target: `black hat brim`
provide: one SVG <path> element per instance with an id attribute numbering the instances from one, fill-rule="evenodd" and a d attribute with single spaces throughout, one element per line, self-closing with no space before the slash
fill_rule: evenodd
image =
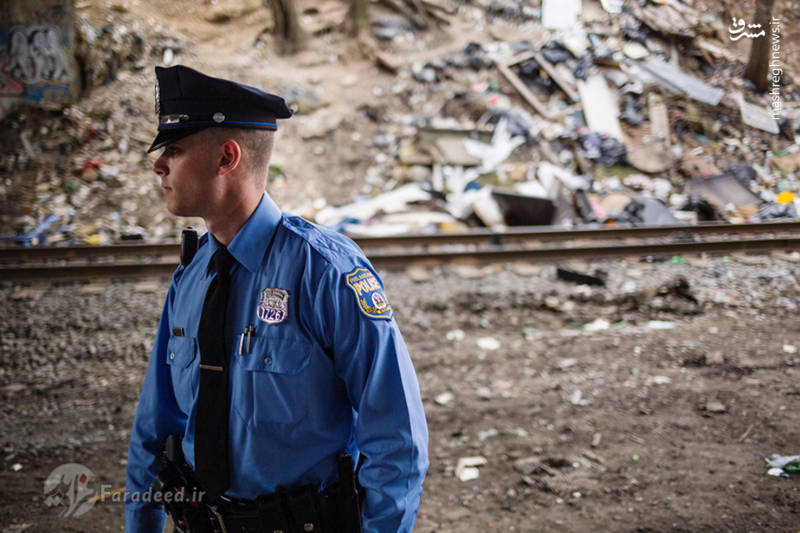
<path id="1" fill-rule="evenodd" d="M 151 145 L 147 151 L 148 154 L 163 147 L 170 143 L 197 133 L 208 128 L 174 128 L 172 129 L 165 129 L 159 131 Z"/>

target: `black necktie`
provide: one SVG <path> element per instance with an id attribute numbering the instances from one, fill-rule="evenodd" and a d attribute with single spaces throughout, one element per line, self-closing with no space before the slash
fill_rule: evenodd
<path id="1" fill-rule="evenodd" d="M 195 464 L 198 480 L 212 502 L 229 487 L 228 450 L 229 395 L 228 390 L 228 361 L 225 338 L 225 320 L 230 288 L 229 271 L 235 260 L 225 247 L 220 247 L 212 257 L 217 274 L 209 286 L 203 306 L 198 329 L 198 338 L 200 353 L 200 374 L 195 425 Z"/>

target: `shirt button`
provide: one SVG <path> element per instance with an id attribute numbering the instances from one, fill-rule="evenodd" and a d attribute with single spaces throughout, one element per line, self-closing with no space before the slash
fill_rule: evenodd
<path id="1" fill-rule="evenodd" d="M 174 360 L 175 356 L 174 352 L 172 352 L 169 354 L 169 358 L 170 360 Z"/>
<path id="2" fill-rule="evenodd" d="M 269 356 L 267 356 L 264 360 L 265 364 L 269 366 L 270 365 L 272 364 L 272 358 Z"/>

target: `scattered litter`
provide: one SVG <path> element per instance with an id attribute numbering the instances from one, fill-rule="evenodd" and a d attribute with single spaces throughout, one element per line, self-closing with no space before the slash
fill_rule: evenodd
<path id="1" fill-rule="evenodd" d="M 22 464 L 19 463 L 15 463 L 11 466 L 11 470 L 15 472 L 18 472 L 22 470 L 23 468 Z"/>
<path id="2" fill-rule="evenodd" d="M 481 160 L 482 164 L 480 171 L 484 172 L 490 172 L 496 169 L 498 165 L 506 160 L 517 147 L 525 142 L 525 138 L 520 136 L 515 136 L 509 131 L 508 124 L 508 120 L 504 118 L 499 121 L 496 126 L 492 137 L 491 144 L 488 144 L 468 138 L 463 141 L 467 153 Z"/>
<path id="3" fill-rule="evenodd" d="M 559 361 L 557 365 L 562 370 L 573 367 L 573 366 L 577 365 L 577 359 L 571 358 L 567 358 Z"/>
<path id="4" fill-rule="evenodd" d="M 434 401 L 438 404 L 444 406 L 449 404 L 454 399 L 454 395 L 450 392 L 445 392 L 435 396 Z"/>
<path id="5" fill-rule="evenodd" d="M 664 385 L 669 384 L 673 381 L 669 378 L 670 377 L 658 375 L 660 376 L 653 376 L 650 380 L 651 383 L 657 385 Z"/>
<path id="6" fill-rule="evenodd" d="M 568 29 L 577 26 L 578 22 L 578 17 L 581 12 L 581 0 L 543 0 L 542 5 L 542 23 L 546 29 Z"/>
<path id="7" fill-rule="evenodd" d="M 523 337 L 527 340 L 535 340 L 540 339 L 542 335 L 540 331 L 536 328 L 531 327 L 523 328 Z"/>
<path id="8" fill-rule="evenodd" d="M 658 330 L 667 330 L 672 329 L 676 326 L 674 322 L 655 320 L 650 320 L 647 324 L 647 328 Z"/>
<path id="9" fill-rule="evenodd" d="M 555 207 L 553 201 L 549 199 L 497 189 L 492 189 L 491 193 L 499 208 L 502 213 L 504 223 L 509 226 L 551 225 L 555 212 Z"/>
<path id="10" fill-rule="evenodd" d="M 465 336 L 465 332 L 460 329 L 454 329 L 456 330 L 451 330 L 446 333 L 446 339 L 453 341 L 459 341 L 464 340 Z"/>
<path id="11" fill-rule="evenodd" d="M 785 353 L 793 354 L 797 353 L 798 349 L 796 346 L 788 344 L 784 344 L 782 348 Z"/>
<path id="12" fill-rule="evenodd" d="M 610 324 L 606 319 L 598 318 L 593 321 L 584 325 L 583 327 L 584 331 L 592 332 L 606 330 L 610 328 Z"/>
<path id="13" fill-rule="evenodd" d="M 749 217 L 749 221 L 753 222 L 785 220 L 794 220 L 798 218 L 798 211 L 794 203 L 764 202 L 753 215 Z"/>
<path id="14" fill-rule="evenodd" d="M 611 14 L 618 14 L 622 12 L 623 6 L 623 0 L 601 0 L 601 4 L 604 10 Z"/>
<path id="15" fill-rule="evenodd" d="M 728 410 L 725 405 L 718 401 L 708 401 L 704 407 L 707 412 L 717 414 L 724 413 Z"/>
<path id="16" fill-rule="evenodd" d="M 741 114 L 742 121 L 747 125 L 776 135 L 780 133 L 778 124 L 774 118 L 770 109 L 752 104 L 745 101 L 742 94 L 738 93 L 736 98 L 738 102 Z"/>
<path id="17" fill-rule="evenodd" d="M 772 476 L 789 477 L 789 474 L 796 473 L 800 473 L 800 455 L 785 456 L 777 454 L 772 454 L 764 459 L 770 467 L 767 473 Z"/>
<path id="18" fill-rule="evenodd" d="M 762 202 L 761 198 L 746 187 L 732 174 L 723 174 L 707 178 L 697 178 L 690 181 L 687 185 L 687 194 L 696 195 L 707 201 L 719 212 L 724 212 L 725 206 L 730 204 L 736 207 L 742 215 L 748 217 L 756 213 L 758 206 Z"/>
<path id="19" fill-rule="evenodd" d="M 477 435 L 479 441 L 483 441 L 489 438 L 497 436 L 499 434 L 498 430 L 494 428 L 490 428 L 490 429 L 483 431 L 479 431 Z"/>
<path id="20" fill-rule="evenodd" d="M 579 284 L 598 286 L 605 286 L 606 273 L 599 270 L 595 271 L 594 275 L 586 274 L 566 269 L 561 267 L 557 267 L 557 278 L 563 280 L 573 282 Z"/>
<path id="21" fill-rule="evenodd" d="M 482 337 L 477 340 L 477 345 L 482 349 L 491 351 L 499 349 L 501 345 L 499 341 L 492 337 Z"/>
<path id="22" fill-rule="evenodd" d="M 486 465 L 488 463 L 487 459 L 481 456 L 471 456 L 469 457 L 463 457 L 458 460 L 455 470 L 455 475 L 462 481 L 468 481 L 476 479 L 479 477 L 479 471 L 478 467 Z"/>
<path id="23" fill-rule="evenodd" d="M 604 166 L 608 167 L 619 164 L 625 164 L 627 161 L 627 147 L 616 138 L 596 132 L 592 132 L 580 136 L 579 140 L 582 150 L 582 155 L 588 159 L 595 160 Z"/>
<path id="24" fill-rule="evenodd" d="M 590 401 L 582 398 L 582 393 L 579 389 L 573 392 L 570 398 L 570 403 L 577 406 L 584 406 L 589 405 Z"/>
<path id="25" fill-rule="evenodd" d="M 618 104 L 614 95 L 609 89 L 604 77 L 600 75 L 592 75 L 585 81 L 579 81 L 577 84 L 587 124 L 591 131 L 607 135 L 621 141 L 623 137 L 621 128 L 618 121 L 619 112 Z"/>
<path id="26" fill-rule="evenodd" d="M 317 213 L 316 220 L 323 225 L 335 225 L 345 219 L 365 220 L 373 216 L 379 211 L 390 213 L 404 210 L 408 204 L 430 200 L 431 194 L 423 189 L 419 184 L 411 183 L 394 190 L 363 201 L 340 207 L 326 207 Z"/>
<path id="27" fill-rule="evenodd" d="M 640 64 L 643 69 L 657 77 L 660 82 L 666 87 L 676 92 L 683 92 L 692 98 L 710 105 L 716 106 L 725 94 L 724 90 L 709 85 L 695 77 L 685 73 L 659 59 L 651 59 L 646 62 Z"/>
<path id="28" fill-rule="evenodd" d="M 770 468 L 767 472 L 768 475 L 778 477 L 791 477 L 781 468 Z"/>

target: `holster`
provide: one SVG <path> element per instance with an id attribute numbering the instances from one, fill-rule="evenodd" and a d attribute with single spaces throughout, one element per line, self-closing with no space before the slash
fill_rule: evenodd
<path id="1" fill-rule="evenodd" d="M 162 456 L 163 468 L 154 480 L 153 487 L 154 494 L 158 494 L 166 512 L 172 519 L 177 533 L 226 533 L 225 528 L 216 512 L 204 499 L 204 492 L 194 478 L 193 472 L 186 462 L 181 449 L 181 439 L 171 434 L 167 439 Z"/>

